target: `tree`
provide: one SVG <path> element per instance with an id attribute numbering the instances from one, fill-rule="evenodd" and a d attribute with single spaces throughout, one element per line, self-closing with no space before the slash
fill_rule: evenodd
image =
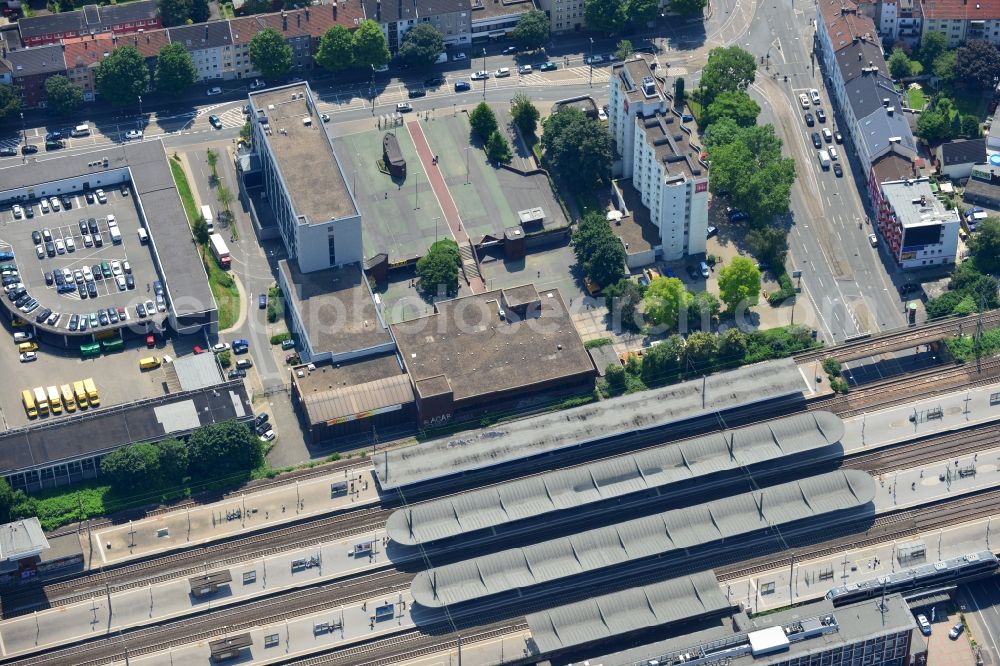
<path id="1" fill-rule="evenodd" d="M 916 132 L 917 136 L 929 143 L 939 143 L 943 141 L 947 141 L 951 137 L 952 131 L 952 125 L 950 116 L 938 109 L 925 109 L 919 117 L 917 121 Z"/>
<path id="2" fill-rule="evenodd" d="M 495 164 L 499 163 L 508 164 L 512 159 L 512 153 L 510 145 L 506 137 L 502 135 L 499 131 L 493 131 L 489 136 L 485 148 L 488 159 Z"/>
<path id="3" fill-rule="evenodd" d="M 979 120 L 975 115 L 969 114 L 961 115 L 961 128 L 960 132 L 961 136 L 971 139 L 979 138 L 982 136 L 982 132 Z"/>
<path id="4" fill-rule="evenodd" d="M 705 108 L 704 113 L 701 119 L 702 125 L 706 127 L 723 118 L 731 118 L 739 127 L 749 127 L 755 125 L 761 110 L 759 105 L 743 90 L 736 91 L 724 91 L 718 94 L 710 105 Z"/>
<path id="5" fill-rule="evenodd" d="M 191 9 L 190 18 L 193 23 L 202 23 L 209 20 L 211 13 L 208 0 L 191 0 Z"/>
<path id="6" fill-rule="evenodd" d="M 488 139 L 499 127 L 494 113 L 486 102 L 480 102 L 469 115 L 470 123 L 474 132 L 484 144 Z"/>
<path id="7" fill-rule="evenodd" d="M 130 493 L 140 490 L 159 487 L 162 481 L 160 474 L 159 455 L 159 449 L 152 444 L 133 444 L 116 450 L 101 460 L 101 472 L 105 475 L 115 491 L 126 493 Z"/>
<path id="8" fill-rule="evenodd" d="M 740 138 L 742 129 L 733 118 L 723 117 L 705 129 L 703 139 L 706 147 L 710 148 L 725 145 L 733 142 Z"/>
<path id="9" fill-rule="evenodd" d="M 624 7 L 625 14 L 627 22 L 632 26 L 636 28 L 644 28 L 650 23 L 655 20 L 659 9 L 659 0 L 627 0 Z"/>
<path id="10" fill-rule="evenodd" d="M 558 175 L 564 179 L 570 187 L 577 191 L 585 191 L 593 189 L 609 178 L 612 160 L 612 138 L 606 127 L 597 120 L 591 119 L 575 108 L 564 107 L 543 122 L 542 143 L 547 161 Z"/>
<path id="11" fill-rule="evenodd" d="M 694 294 L 691 300 L 688 312 L 688 320 L 691 325 L 698 325 L 704 330 L 708 330 L 713 322 L 717 319 L 721 309 L 721 304 L 718 298 L 710 292 L 705 291 Z"/>
<path id="12" fill-rule="evenodd" d="M 901 79 L 909 77 L 912 71 L 912 66 L 910 60 L 902 49 L 895 48 L 892 52 L 887 62 L 891 76 L 896 79 Z"/>
<path id="13" fill-rule="evenodd" d="M 619 395 L 625 391 L 626 387 L 626 375 L 624 367 L 619 363 L 616 362 L 608 365 L 605 371 L 605 380 L 607 383 L 609 392 L 613 395 Z"/>
<path id="14" fill-rule="evenodd" d="M 680 370 L 684 345 L 684 341 L 678 334 L 673 334 L 652 347 L 644 354 L 641 371 L 641 377 L 646 386 L 653 386 L 664 383 Z"/>
<path id="15" fill-rule="evenodd" d="M 450 239 L 441 239 L 432 244 L 427 254 L 419 259 L 416 265 L 416 274 L 420 282 L 420 288 L 426 295 L 431 297 L 441 294 L 455 294 L 458 289 L 458 277 L 461 264 L 461 259 L 457 243 Z"/>
<path id="16" fill-rule="evenodd" d="M 643 293 L 637 283 L 627 278 L 623 278 L 616 283 L 605 287 L 603 291 L 606 306 L 611 315 L 611 327 L 613 331 L 624 330 L 634 332 L 640 332 L 642 323 L 638 308 L 643 298 Z"/>
<path id="17" fill-rule="evenodd" d="M 691 334 L 686 338 L 683 355 L 685 363 L 693 366 L 697 369 L 702 369 L 713 364 L 719 351 L 719 341 L 716 335 L 709 332 L 699 331 Z"/>
<path id="18" fill-rule="evenodd" d="M 60 75 L 54 75 L 45 80 L 45 86 L 47 106 L 60 115 L 68 115 L 76 111 L 83 103 L 83 90 L 69 81 L 68 77 Z"/>
<path id="19" fill-rule="evenodd" d="M 539 10 L 533 9 L 522 14 L 510 36 L 524 48 L 530 50 L 541 49 L 550 39 L 550 20 L 546 14 Z"/>
<path id="20" fill-rule="evenodd" d="M 669 10 L 682 16 L 692 16 L 701 15 L 707 5 L 707 0 L 670 0 L 669 5 Z"/>
<path id="21" fill-rule="evenodd" d="M 728 311 L 733 311 L 741 304 L 749 306 L 757 305 L 761 288 L 761 275 L 754 262 L 748 258 L 736 256 L 720 272 L 718 280 L 721 301 L 725 303 Z"/>
<path id="22" fill-rule="evenodd" d="M 626 19 L 624 3 L 620 0 L 585 0 L 584 9 L 584 17 L 587 27 L 596 32 L 608 34 L 618 33 L 623 29 Z"/>
<path id="23" fill-rule="evenodd" d="M 652 280 L 646 290 L 644 297 L 645 310 L 647 319 L 652 325 L 668 330 L 676 328 L 681 316 L 687 319 L 687 314 L 692 297 L 681 280 L 677 278 L 660 277 Z"/>
<path id="24" fill-rule="evenodd" d="M 164 46 L 158 54 L 155 72 L 156 87 L 159 93 L 172 96 L 178 96 L 186 92 L 197 79 L 197 71 L 192 57 L 183 44 L 179 42 L 174 42 Z"/>
<path id="25" fill-rule="evenodd" d="M 391 55 L 389 51 L 385 36 L 379 24 L 371 19 L 366 19 L 359 24 L 353 35 L 353 60 L 356 65 L 366 70 L 372 67 L 378 68 L 389 62 Z"/>
<path id="26" fill-rule="evenodd" d="M 8 117 L 12 117 L 20 111 L 21 107 L 20 96 L 14 87 L 10 85 L 0 83 L 0 120 Z"/>
<path id="27" fill-rule="evenodd" d="M 397 57 L 402 63 L 417 67 L 423 67 L 433 65 L 444 49 L 443 35 L 429 23 L 419 23 L 408 31 L 398 52 Z"/>
<path id="28" fill-rule="evenodd" d="M 989 42 L 982 40 L 972 40 L 957 49 L 955 72 L 955 80 L 965 87 L 984 89 L 990 89 L 995 86 L 1000 78 L 1000 51 Z"/>
<path id="29" fill-rule="evenodd" d="M 165 27 L 171 27 L 185 24 L 191 16 L 192 8 L 191 0 L 158 0 L 157 7 L 162 22 Z"/>
<path id="30" fill-rule="evenodd" d="M 186 444 L 176 439 L 170 439 L 159 442 L 155 445 L 159 451 L 159 466 L 160 474 L 164 487 L 175 487 L 181 485 L 187 472 L 188 464 L 188 453 Z"/>
<path id="31" fill-rule="evenodd" d="M 977 224 L 977 231 L 970 236 L 968 243 L 969 247 L 975 256 L 975 265 L 982 271 L 988 273 L 1000 273 L 1000 218 L 988 217 Z"/>
<path id="32" fill-rule="evenodd" d="M 0 520 L 4 523 L 11 522 L 12 518 L 11 514 L 15 498 L 15 494 L 8 481 L 4 478 L 0 477 Z"/>
<path id="33" fill-rule="evenodd" d="M 331 72 L 336 73 L 351 67 L 354 62 L 354 41 L 350 32 L 343 26 L 335 25 L 326 32 L 321 39 L 314 58 L 318 65 Z"/>
<path id="34" fill-rule="evenodd" d="M 925 69 L 931 68 L 940 56 L 946 52 L 948 45 L 948 39 L 944 33 L 936 31 L 928 31 L 922 38 L 919 50 L 916 58 L 923 64 Z"/>
<path id="35" fill-rule="evenodd" d="M 288 73 L 292 65 L 292 49 L 285 41 L 282 35 L 275 28 L 267 28 L 254 35 L 250 42 L 249 51 L 250 59 L 254 67 L 264 78 L 273 80 L 282 78 Z"/>
<path id="36" fill-rule="evenodd" d="M 735 365 L 742 362 L 748 347 L 747 335 L 735 327 L 727 329 L 720 337 L 719 348 L 722 362 Z"/>
<path id="37" fill-rule="evenodd" d="M 756 61 L 753 55 L 737 46 L 717 47 L 710 50 L 707 62 L 703 70 L 701 81 L 698 92 L 702 105 L 707 106 L 712 102 L 719 93 L 726 91 L 744 90 L 755 81 Z"/>
<path id="38" fill-rule="evenodd" d="M 537 124 L 540 118 L 540 112 L 533 104 L 528 96 L 521 92 L 517 92 L 511 102 L 511 114 L 514 122 L 526 139 L 530 143 L 536 134 Z"/>
<path id="39" fill-rule="evenodd" d="M 783 228 L 772 226 L 762 226 L 749 231 L 747 235 L 747 242 L 751 251 L 762 264 L 773 267 L 777 270 L 784 265 L 787 252 L 787 234 Z"/>
<path id="40" fill-rule="evenodd" d="M 96 90 L 101 96 L 114 105 L 122 107 L 136 104 L 139 97 L 149 89 L 149 71 L 142 56 L 134 46 L 121 46 L 114 49 L 109 56 L 99 63 L 95 71 Z"/>
<path id="41" fill-rule="evenodd" d="M 260 467 L 264 460 L 264 451 L 262 443 L 255 433 L 246 426 L 232 420 L 198 428 L 188 439 L 188 468 L 194 478 L 196 470 L 200 478 L 217 478 L 230 476 L 236 473 L 248 471 Z"/>
<path id="42" fill-rule="evenodd" d="M 574 253 L 584 275 L 599 286 L 615 284 L 624 277 L 625 250 L 624 245 L 613 233 L 609 224 L 600 212 L 591 212 L 584 216 L 573 235 L 572 242 Z"/>
<path id="43" fill-rule="evenodd" d="M 625 61 L 634 53 L 634 49 L 631 40 L 623 39 L 618 42 L 615 54 L 615 58 L 620 61 Z"/>
<path id="44" fill-rule="evenodd" d="M 722 145 L 715 145 L 714 137 L 710 149 L 713 175 L 710 184 L 713 192 L 727 191 L 733 204 L 747 212 L 753 222 L 758 226 L 767 226 L 775 216 L 784 214 L 789 210 L 791 187 L 795 179 L 795 165 L 793 159 L 783 156 L 781 151 L 782 141 L 775 135 L 773 125 L 738 128 L 729 132 L 731 141 Z"/>
<path id="45" fill-rule="evenodd" d="M 674 84 L 674 104 L 675 108 L 683 108 L 686 98 L 685 85 L 685 81 L 683 77 L 676 77 Z"/>
<path id="46" fill-rule="evenodd" d="M 958 54 L 956 50 L 951 50 L 940 54 L 932 63 L 932 72 L 942 85 L 946 85 L 950 84 L 954 81 Z"/>
<path id="47" fill-rule="evenodd" d="M 193 221 L 191 226 L 193 235 L 198 243 L 205 244 L 209 241 L 209 233 L 206 219 L 203 215 L 199 214 Z"/>

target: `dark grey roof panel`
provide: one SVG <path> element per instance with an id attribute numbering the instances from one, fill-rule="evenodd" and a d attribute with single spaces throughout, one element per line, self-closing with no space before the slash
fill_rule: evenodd
<path id="1" fill-rule="evenodd" d="M 673 484 L 692 481 L 710 474 L 733 471 L 794 455 L 811 454 L 821 457 L 820 450 L 838 442 L 845 432 L 843 422 L 829 411 L 799 414 L 750 427 L 709 435 L 567 469 L 559 470 L 411 506 L 393 513 L 387 523 L 388 534 L 397 544 L 412 545 L 452 537 L 562 510 L 581 508 L 594 503 Z"/>
<path id="2" fill-rule="evenodd" d="M 441 607 L 526 588 L 648 557 L 701 546 L 837 512 L 854 510 L 867 505 L 875 496 L 875 483 L 871 476 L 859 470 L 842 470 L 678 510 L 670 511 L 527 546 L 494 553 L 477 558 L 434 568 L 418 573 L 411 585 L 414 601 L 428 607 Z"/>
<path id="3" fill-rule="evenodd" d="M 392 449 L 375 459 L 376 472 L 383 489 L 397 488 L 524 459 L 622 434 L 640 432 L 730 409 L 802 393 L 808 386 L 793 359 L 783 359 L 753 365 L 658 389 L 633 394 L 598 403 L 524 419 L 478 431 L 470 431 L 404 448 Z"/>
<path id="4" fill-rule="evenodd" d="M 726 610 L 731 606 L 721 591 L 713 571 L 704 571 L 689 576 L 668 580 L 642 587 L 632 588 L 528 615 L 526 619 L 533 638 L 540 652 L 545 653 L 608 639 L 638 630 L 671 624 Z"/>

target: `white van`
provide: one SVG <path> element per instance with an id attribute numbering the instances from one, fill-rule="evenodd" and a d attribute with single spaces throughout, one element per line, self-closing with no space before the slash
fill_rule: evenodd
<path id="1" fill-rule="evenodd" d="M 210 206 L 206 205 L 202 205 L 200 210 L 202 217 L 206 220 L 207 227 L 209 234 L 214 233 L 214 219 L 212 211 Z"/>
<path id="2" fill-rule="evenodd" d="M 148 240 L 148 236 L 146 230 L 142 228 L 138 228 L 137 232 L 140 243 L 145 244 Z"/>
<path id="3" fill-rule="evenodd" d="M 437 58 L 435 62 L 435 64 L 443 64 L 448 62 L 448 56 L 447 52 L 442 52 Z"/>
<path id="4" fill-rule="evenodd" d="M 112 243 L 116 245 L 122 243 L 122 237 L 119 229 L 117 225 L 109 227 L 109 232 Z"/>
<path id="5" fill-rule="evenodd" d="M 84 123 L 76 126 L 71 131 L 71 137 L 84 137 L 89 136 L 91 132 L 90 128 L 88 124 Z"/>
<path id="6" fill-rule="evenodd" d="M 826 150 L 821 150 L 817 152 L 819 162 L 823 170 L 829 170 L 831 161 L 830 157 Z"/>

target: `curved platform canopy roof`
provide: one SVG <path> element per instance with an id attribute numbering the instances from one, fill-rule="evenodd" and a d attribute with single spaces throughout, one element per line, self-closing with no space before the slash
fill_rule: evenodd
<path id="1" fill-rule="evenodd" d="M 620 591 L 530 614 L 526 618 L 533 639 L 542 653 L 561 650 L 612 638 L 647 628 L 660 627 L 727 611 L 732 608 L 712 571 L 704 571 L 695 574 Z"/>
<path id="2" fill-rule="evenodd" d="M 486 429 L 470 431 L 408 447 L 393 448 L 373 458 L 380 487 L 385 490 L 396 489 L 523 460 L 585 445 L 595 441 L 654 430 L 707 415 L 768 401 L 802 395 L 807 386 L 794 360 L 789 358 L 760 363 L 665 387 L 614 398 L 610 400 L 509 422 Z"/>
<path id="3" fill-rule="evenodd" d="M 814 461 L 822 459 L 821 449 L 839 442 L 845 432 L 840 418 L 829 412 L 806 412 L 789 417 L 740 429 L 715 433 L 585 465 L 543 474 L 404 508 L 393 513 L 387 522 L 388 535 L 394 542 L 405 545 L 416 545 L 497 527 L 519 520 L 536 518 L 558 511 L 584 508 L 588 505 L 662 487 L 661 495 L 669 494 L 668 485 L 693 482 L 708 475 L 721 474 L 767 463 L 779 468 L 783 457 L 815 453 Z"/>
<path id="4" fill-rule="evenodd" d="M 759 531 L 810 519 L 817 520 L 827 515 L 859 509 L 872 501 L 875 494 L 875 482 L 867 473 L 856 470 L 841 470 L 702 504 L 632 520 L 524 547 L 502 551 L 420 572 L 413 580 L 411 590 L 415 601 L 427 607 L 439 607 L 466 602 L 539 585 L 576 575 L 592 573 L 604 568 L 632 563 L 651 557 L 659 557 L 676 550 L 696 548 L 722 540 L 746 536 Z"/>

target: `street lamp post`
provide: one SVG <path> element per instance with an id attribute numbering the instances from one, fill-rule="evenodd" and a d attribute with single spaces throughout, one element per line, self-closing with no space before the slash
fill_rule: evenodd
<path id="1" fill-rule="evenodd" d="M 139 111 L 140 111 L 139 116 L 139 130 L 143 129 L 144 124 L 143 119 L 142 98 L 140 94 L 138 97 Z"/>
<path id="2" fill-rule="evenodd" d="M 488 78 L 488 74 L 486 64 L 487 52 L 485 46 L 483 49 L 483 57 L 484 61 L 483 66 L 484 77 L 483 82 L 483 99 L 486 100 L 486 94 Z"/>
<path id="3" fill-rule="evenodd" d="M 589 37 L 590 46 L 589 67 L 589 87 L 593 88 L 592 87 L 593 73 L 593 49 L 594 41 L 593 37 Z"/>
<path id="4" fill-rule="evenodd" d="M 373 117 L 375 114 L 375 97 L 376 99 L 375 90 L 375 69 L 374 64 L 370 64 L 371 69 L 372 73 L 371 84 L 372 109 L 371 110 Z"/>
<path id="5" fill-rule="evenodd" d="M 25 126 L 24 123 L 24 116 L 23 112 L 20 112 L 20 117 L 22 128 L 22 142 L 26 144 L 27 143 Z"/>

